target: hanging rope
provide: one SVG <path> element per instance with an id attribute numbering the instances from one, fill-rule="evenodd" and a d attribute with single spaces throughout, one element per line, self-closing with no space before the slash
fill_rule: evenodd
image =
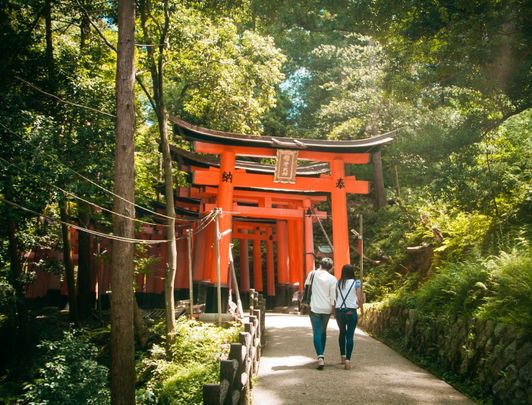
<path id="1" fill-rule="evenodd" d="M 334 248 L 331 241 L 324 228 L 319 217 L 316 212 L 315 208 L 314 210 L 311 211 L 317 220 L 320 227 L 330 247 L 332 252 L 334 252 Z"/>

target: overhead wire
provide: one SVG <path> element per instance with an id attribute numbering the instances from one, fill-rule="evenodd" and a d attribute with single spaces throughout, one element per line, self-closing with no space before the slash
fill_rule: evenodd
<path id="1" fill-rule="evenodd" d="M 176 221 L 187 222 L 191 222 L 191 220 L 184 219 L 178 218 L 173 218 L 150 209 L 130 201 L 123 197 L 117 194 L 112 191 L 107 189 L 99 184 L 88 178 L 63 163 L 55 157 L 41 150 L 39 151 L 49 158 L 55 161 L 62 167 L 72 172 L 85 181 L 99 188 L 103 191 L 123 201 L 147 212 L 162 218 L 168 219 L 172 219 Z M 35 149 L 35 146 L 31 145 L 28 141 L 22 138 L 15 132 L 0 122 L 0 125 L 11 133 L 18 137 L 32 148 Z"/>
<path id="2" fill-rule="evenodd" d="M 84 105 L 65 100 L 54 94 L 45 91 L 40 88 L 32 83 L 20 77 L 15 75 L 14 78 L 22 82 L 28 86 L 41 93 L 47 96 L 55 99 L 65 104 L 71 105 L 77 107 L 82 108 L 104 115 L 108 116 L 112 118 L 116 118 L 117 117 L 113 114 Z"/>
<path id="3" fill-rule="evenodd" d="M 115 240 L 130 243 L 150 245 L 170 242 L 172 239 L 141 239 L 124 237 L 94 230 L 68 222 L 40 213 L 0 196 L 0 201 L 19 209 L 45 219 L 51 222 L 63 224 L 77 230 L 106 239 Z M 210 220 L 204 224 L 203 228 L 199 229 L 193 230 L 193 234 L 196 234 L 200 232 L 205 228 L 213 221 L 216 214 L 215 215 L 214 211 L 205 216 Z M 174 239 L 176 240 L 181 240 L 187 238 L 187 234 Z"/>
<path id="4" fill-rule="evenodd" d="M 24 173 L 28 176 L 30 176 L 44 183 L 49 186 L 54 188 L 60 191 L 66 195 L 70 196 L 78 200 L 88 204 L 94 207 L 110 213 L 127 219 L 131 219 L 132 221 L 144 224 L 156 226 L 162 226 L 167 227 L 170 225 L 141 220 L 136 218 L 132 217 L 119 213 L 90 201 L 58 186 L 45 181 L 44 181 L 36 175 L 30 173 L 26 170 L 20 167 L 20 166 L 1 157 L 0 156 L 0 160 L 6 163 L 11 166 L 16 168 Z"/>
<path id="5" fill-rule="evenodd" d="M 73 224 L 61 221 L 37 212 L 4 198 L 0 198 L 3 201 L 24 211 L 29 212 L 54 222 L 58 221 L 68 226 L 71 226 L 75 229 L 102 237 L 112 239 L 126 241 L 127 238 L 119 237 L 92 230 Z M 56 185 L 46 182 L 45 183 L 59 190 L 64 193 L 98 208 L 118 216 L 138 222 L 154 226 L 167 226 L 169 225 L 149 222 L 130 217 L 108 209 L 76 195 Z M 203 231 L 214 219 L 215 212 L 212 211 L 198 220 L 188 220 L 192 223 L 197 222 L 198 225 L 195 229 L 192 225 L 189 229 L 193 230 L 192 234 L 194 235 Z M 27 175 L 40 180 L 36 175 L 28 173 L 25 169 L 20 168 L 20 166 L 5 159 L 0 156 L 0 160 L 17 169 Z M 171 241 L 169 240 L 154 240 L 154 242 L 146 242 L 147 240 L 130 239 L 129 242 L 136 243 L 161 243 Z M 174 238 L 177 240 L 185 239 L 187 236 L 183 236 Z M 185 226 L 184 224 L 176 226 Z"/>
<path id="6" fill-rule="evenodd" d="M 74 224 L 40 213 L 7 199 L 0 197 L 0 201 L 15 207 L 24 211 L 46 219 L 51 222 L 63 224 L 67 226 L 71 227 L 79 231 L 85 232 L 93 235 L 108 239 L 116 240 L 129 243 L 151 244 L 166 243 L 172 240 L 139 239 L 124 237 L 105 233 L 93 230 Z"/>
<path id="7" fill-rule="evenodd" d="M 170 225 L 140 220 L 136 218 L 127 216 L 108 209 L 85 199 L 76 195 L 53 184 L 45 182 L 50 186 L 55 188 L 66 194 L 86 203 L 115 215 L 141 223 L 154 226 L 162 226 L 167 227 Z M 198 225 L 196 233 L 200 232 L 210 223 L 211 217 L 210 218 L 211 213 L 208 213 L 207 215 L 197 220 L 190 220 L 191 223 L 198 222 Z M 22 169 L 17 165 L 8 161 L 0 156 L 0 160 L 5 162 L 11 166 L 16 167 L 24 172 L 28 175 L 30 175 L 38 179 L 36 175 L 29 174 L 26 170 Z M 177 224 L 176 227 L 185 227 L 185 224 Z M 192 226 L 186 229 L 194 229 Z M 203 223 L 209 221 L 206 225 Z M 176 238 L 177 240 L 183 238 Z"/>

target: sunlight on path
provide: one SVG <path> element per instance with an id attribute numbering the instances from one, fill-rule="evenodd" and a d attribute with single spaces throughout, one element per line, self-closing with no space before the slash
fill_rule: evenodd
<path id="1" fill-rule="evenodd" d="M 331 319 L 329 323 L 325 359 L 326 365 L 323 371 L 317 370 L 314 350 L 312 344 L 312 333 L 308 316 L 266 313 L 266 346 L 261 357 L 258 378 L 252 392 L 253 405 L 300 404 L 384 404 L 388 405 L 403 404 L 449 404 L 458 405 L 474 403 L 447 384 L 412 363 L 360 330 L 356 330 L 356 341 L 352 361 L 352 370 L 344 370 L 341 364 L 337 340 L 338 330 L 335 319 Z"/>

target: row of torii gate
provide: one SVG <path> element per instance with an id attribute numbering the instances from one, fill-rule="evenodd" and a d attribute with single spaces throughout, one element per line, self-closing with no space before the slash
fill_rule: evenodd
<path id="1" fill-rule="evenodd" d="M 216 234 L 212 224 L 203 232 L 197 232 L 193 242 L 193 281 L 230 286 L 230 243 L 237 238 L 240 244 L 240 274 L 239 281 L 240 291 L 246 292 L 251 287 L 258 291 L 265 291 L 268 297 L 276 296 L 276 288 L 289 286 L 302 289 L 305 277 L 315 266 L 313 221 L 327 217 L 327 213 L 316 210 L 316 206 L 330 198 L 332 226 L 332 256 L 335 264 L 334 275 L 339 278 L 342 265 L 350 262 L 349 232 L 347 212 L 347 194 L 369 194 L 369 182 L 346 175 L 346 164 L 364 165 L 370 163 L 371 155 L 393 139 L 390 133 L 362 140 L 338 141 L 280 138 L 265 136 L 252 136 L 201 128 L 175 117 L 170 117 L 175 132 L 191 142 L 194 152 L 172 147 L 173 159 L 179 162 L 181 170 L 190 174 L 191 187 L 178 187 L 176 199 L 177 212 L 203 215 L 214 210 L 218 211 L 219 245 L 218 258 L 215 252 Z M 252 243 L 253 278 L 250 277 L 248 243 Z M 264 244 L 266 256 L 266 289 L 264 285 L 262 262 Z M 276 160 L 275 165 L 256 162 L 265 158 Z M 298 166 L 298 161 L 309 161 L 313 163 Z"/>

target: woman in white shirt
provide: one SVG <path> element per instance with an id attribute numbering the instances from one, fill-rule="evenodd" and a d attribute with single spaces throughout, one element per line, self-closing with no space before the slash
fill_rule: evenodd
<path id="1" fill-rule="evenodd" d="M 350 369 L 350 362 L 352 353 L 354 346 L 354 334 L 358 318 L 357 310 L 362 303 L 361 280 L 355 280 L 355 267 L 350 264 L 343 265 L 341 276 L 337 283 L 336 292 L 335 317 L 340 331 L 339 336 L 339 344 L 342 364 L 344 364 L 346 370 Z"/>
<path id="2" fill-rule="evenodd" d="M 310 286 L 311 293 L 310 306 L 310 319 L 313 331 L 313 341 L 318 360 L 318 370 L 324 369 L 324 355 L 326 340 L 327 327 L 335 302 L 335 292 L 336 280 L 334 276 L 329 273 L 333 266 L 333 260 L 326 257 L 321 260 L 320 266 L 317 270 L 310 272 L 305 282 L 305 286 Z"/>

